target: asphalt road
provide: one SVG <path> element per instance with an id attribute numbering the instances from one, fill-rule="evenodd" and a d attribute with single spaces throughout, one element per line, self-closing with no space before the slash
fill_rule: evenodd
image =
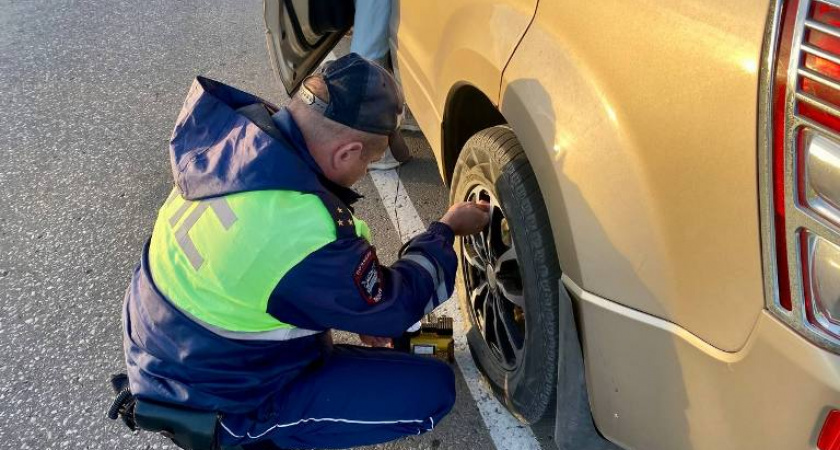
<path id="1" fill-rule="evenodd" d="M 120 311 L 123 294 L 158 209 L 172 185 L 166 146 L 173 124 L 192 79 L 200 74 L 224 81 L 280 104 L 286 99 L 269 69 L 263 31 L 261 0 L 200 2 L 99 0 L 16 1 L 0 0 L 0 275 L 0 449 L 142 449 L 175 448 L 162 438 L 147 433 L 135 434 L 103 417 L 112 397 L 106 384 L 108 375 L 122 370 Z M 491 449 L 495 446 L 458 371 L 458 403 L 449 418 L 432 433 L 375 447 L 385 449 L 432 448 Z M 424 222 L 435 220 L 446 208 L 447 191 L 440 182 L 433 159 L 422 135 L 407 139 L 416 158 L 400 174 Z M 357 211 L 371 225 L 380 258 L 385 262 L 393 261 L 401 242 L 369 177 L 355 187 L 366 196 Z"/>

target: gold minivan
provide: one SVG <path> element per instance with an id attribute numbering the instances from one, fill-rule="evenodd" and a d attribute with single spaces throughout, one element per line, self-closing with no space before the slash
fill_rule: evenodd
<path id="1" fill-rule="evenodd" d="M 585 0 L 413 0 L 396 2 L 392 20 L 392 58 L 409 107 L 430 144 L 453 201 L 481 198 L 494 205 L 491 223 L 483 233 L 458 241 L 461 264 L 457 292 L 470 326 L 468 341 L 477 365 L 510 411 L 526 424 L 554 416 L 559 448 L 829 450 L 840 450 L 840 0 Z M 352 26 L 352 0 L 265 0 L 267 39 L 273 69 L 291 92 Z"/>

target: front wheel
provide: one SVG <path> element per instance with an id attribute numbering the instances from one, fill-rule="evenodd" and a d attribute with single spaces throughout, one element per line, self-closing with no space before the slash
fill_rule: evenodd
<path id="1" fill-rule="evenodd" d="M 478 234 L 460 238 L 457 245 L 460 260 L 457 284 L 461 307 L 470 324 L 467 336 L 471 352 L 478 366 L 505 405 L 524 422 L 533 423 L 551 413 L 556 391 L 558 347 L 558 305 L 560 270 L 547 213 L 535 175 L 517 139 L 509 127 L 497 126 L 481 131 L 469 139 L 460 155 L 453 175 L 452 202 L 484 200 L 492 205 L 489 225 Z"/>

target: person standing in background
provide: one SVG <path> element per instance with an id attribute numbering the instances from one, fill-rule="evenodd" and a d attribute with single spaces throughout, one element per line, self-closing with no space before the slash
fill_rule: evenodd
<path id="1" fill-rule="evenodd" d="M 393 73 L 393 68 L 391 63 L 389 43 L 389 27 L 392 5 L 392 0 L 355 0 L 354 28 L 351 43 L 350 51 L 372 61 Z M 399 129 L 396 129 L 389 138 L 389 147 L 381 159 L 370 164 L 368 170 L 386 170 L 393 169 L 406 162 L 411 158 L 410 151 L 400 133 Z"/>

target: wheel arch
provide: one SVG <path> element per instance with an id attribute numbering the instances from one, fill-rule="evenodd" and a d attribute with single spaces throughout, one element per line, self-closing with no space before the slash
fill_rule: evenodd
<path id="1" fill-rule="evenodd" d="M 455 165 L 464 145 L 473 135 L 482 130 L 490 127 L 507 123 L 494 102 L 477 87 L 469 83 L 460 82 L 451 88 L 447 97 L 441 129 L 442 154 L 442 163 L 444 182 L 447 186 L 451 186 Z"/>
<path id="2" fill-rule="evenodd" d="M 481 130 L 498 125 L 508 125 L 519 140 L 527 157 L 535 169 L 535 174 L 544 200 L 547 204 L 552 199 L 560 198 L 559 186 L 552 182 L 553 177 L 548 177 L 546 172 L 537 168 L 541 166 L 551 166 L 550 161 L 546 161 L 546 157 L 549 153 L 547 149 L 527 145 L 520 136 L 520 132 L 537 134 L 535 117 L 520 117 L 513 121 L 508 120 L 500 110 L 500 106 L 473 84 L 466 82 L 459 82 L 451 88 L 447 97 L 441 129 L 441 166 L 445 184 L 451 187 L 453 183 L 453 174 L 456 163 L 466 141 Z M 556 240 L 558 255 L 563 271 L 577 280 L 580 272 L 576 263 L 572 238 L 568 227 L 562 227 L 559 231 L 554 223 L 557 219 L 553 213 L 550 217 Z M 557 209 L 547 205 L 550 211 Z"/>

